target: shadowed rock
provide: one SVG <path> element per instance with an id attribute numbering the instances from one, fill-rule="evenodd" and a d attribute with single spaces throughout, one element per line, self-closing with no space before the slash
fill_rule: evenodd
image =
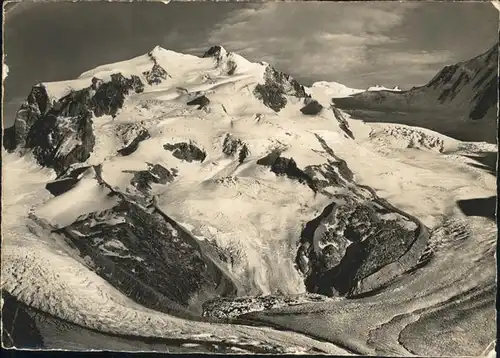
<path id="1" fill-rule="evenodd" d="M 5 149 L 9 152 L 13 151 L 14 150 L 16 146 L 15 132 L 15 128 L 16 127 L 12 126 L 11 127 L 5 128 L 3 132 L 2 140 L 2 144 Z"/>
<path id="2" fill-rule="evenodd" d="M 243 144 L 241 140 L 237 138 L 234 138 L 229 132 L 225 137 L 223 143 L 223 153 L 228 156 L 231 156 L 235 154 L 242 145 Z"/>
<path id="3" fill-rule="evenodd" d="M 202 150 L 192 143 L 181 142 L 181 143 L 170 144 L 166 144 L 162 147 L 166 150 L 171 151 L 173 156 L 179 159 L 184 160 L 188 162 L 197 161 L 203 162 L 206 157 L 206 153 Z"/>
<path id="4" fill-rule="evenodd" d="M 176 173 L 170 171 L 166 168 L 161 165 L 157 164 L 154 165 L 148 164 L 148 169 L 141 171 L 136 171 L 133 178 L 132 177 L 131 183 L 135 188 L 142 192 L 146 192 L 151 189 L 151 183 L 160 184 L 166 184 L 171 182 L 175 179 Z"/>
<path id="5" fill-rule="evenodd" d="M 47 167 L 52 167 L 59 174 L 64 173 L 73 163 L 83 162 L 88 159 L 95 145 L 95 139 L 92 127 L 92 113 L 85 107 L 76 102 L 77 105 L 68 110 L 67 107 L 63 107 L 62 112 L 76 114 L 73 118 L 61 113 L 61 110 L 53 109 L 42 119 L 34 123 L 27 136 L 26 147 L 32 149 L 34 155 L 40 165 Z M 62 106 L 70 106 L 75 102 L 69 101 Z"/>
<path id="6" fill-rule="evenodd" d="M 45 188 L 54 196 L 58 196 L 65 193 L 75 187 L 80 180 L 81 174 L 83 174 L 86 170 L 90 168 L 89 166 L 78 167 L 80 168 L 69 169 L 61 175 L 54 181 L 46 184 Z"/>
<path id="7" fill-rule="evenodd" d="M 5 348 L 14 348 L 16 347 L 26 349 L 40 349 L 44 348 L 43 336 L 37 328 L 36 322 L 29 313 L 26 306 L 22 305 L 16 298 L 5 291 L 2 291 L 2 313 L 1 317 L 2 323 L 2 342 Z"/>
<path id="8" fill-rule="evenodd" d="M 143 92 L 144 86 L 139 77 L 133 75 L 129 78 L 124 77 L 121 73 L 111 74 L 111 81 L 102 84 L 97 90 L 91 101 L 92 110 L 97 117 L 104 115 L 116 116 L 117 111 L 122 107 L 126 96 L 131 91 L 135 91 L 137 94 Z"/>
<path id="9" fill-rule="evenodd" d="M 412 88 L 406 91 L 367 91 L 344 98 L 337 98 L 333 99 L 335 106 L 349 112 L 353 118 L 361 118 L 366 122 L 382 122 L 397 123 L 426 128 L 463 141 L 486 141 L 490 143 L 496 143 L 497 126 L 498 78 L 497 74 L 498 60 L 498 43 L 484 53 L 469 60 L 445 67 L 434 76 L 426 85 Z"/>
<path id="10" fill-rule="evenodd" d="M 24 147 L 28 133 L 33 124 L 43 117 L 48 112 L 52 105 L 50 102 L 46 89 L 41 83 L 33 87 L 25 102 L 21 106 L 19 110 L 17 111 L 14 124 L 14 128 L 15 136 L 14 134 L 15 141 L 13 145 L 15 147 L 19 146 Z"/>
<path id="11" fill-rule="evenodd" d="M 142 129 L 137 135 L 130 143 L 130 144 L 123 148 L 118 150 L 117 152 L 123 156 L 127 156 L 131 154 L 136 151 L 140 142 L 150 138 L 150 134 L 149 133 L 146 129 Z"/>
<path id="12" fill-rule="evenodd" d="M 53 168 L 57 174 L 64 173 L 73 163 L 83 162 L 88 159 L 95 145 L 95 139 L 92 127 L 92 116 L 115 115 L 123 105 L 126 96 L 131 91 L 142 92 L 144 87 L 138 76 L 125 77 L 120 73 L 111 74 L 111 79 L 108 83 L 93 77 L 91 86 L 70 93 L 51 105 L 48 102 L 48 98 L 45 88 L 41 85 L 34 87 L 31 94 L 16 115 L 15 130 L 16 144 L 32 150 L 35 157 L 40 165 Z"/>
<path id="13" fill-rule="evenodd" d="M 286 176 L 291 179 L 297 180 L 301 183 L 306 184 L 315 192 L 317 191 L 316 185 L 311 177 L 306 173 L 297 167 L 296 162 L 291 158 L 287 158 L 281 157 L 279 151 L 274 151 L 265 157 L 258 160 L 256 164 L 267 166 L 269 166 L 271 171 L 280 176 Z"/>
<path id="14" fill-rule="evenodd" d="M 425 250 L 428 238 L 420 223 L 376 197 L 371 202 L 344 195 L 334 195 L 332 203 L 326 207 L 321 215 L 307 223 L 302 233 L 296 260 L 298 268 L 306 277 L 305 282 L 308 292 L 318 293 L 330 296 L 341 295 L 353 296 L 372 291 L 389 282 L 399 275 L 417 265 Z"/>
<path id="15" fill-rule="evenodd" d="M 478 198 L 462 200 L 457 201 L 457 204 L 464 214 L 468 216 L 478 216 L 487 218 L 493 220 L 495 219 L 496 202 L 497 198 L 494 196 L 486 198 Z"/>
<path id="16" fill-rule="evenodd" d="M 339 123 L 339 128 L 351 138 L 355 140 L 354 135 L 350 129 L 349 130 L 349 125 L 347 121 L 340 110 L 339 110 L 333 106 L 331 106 L 333 112 L 335 117 Z"/>
<path id="17" fill-rule="evenodd" d="M 229 132 L 224 139 L 223 146 L 223 153 L 228 156 L 234 156 L 238 152 L 238 160 L 240 164 L 247 158 L 250 153 L 247 144 L 243 143 L 240 139 L 234 138 Z"/>
<path id="18" fill-rule="evenodd" d="M 198 97 L 188 102 L 187 101 L 187 105 L 194 106 L 198 105 L 198 109 L 202 109 L 206 107 L 210 102 L 210 101 L 205 95 Z"/>
<path id="19" fill-rule="evenodd" d="M 250 152 L 246 144 L 245 145 L 244 143 L 239 152 L 238 159 L 240 164 L 244 162 L 245 159 L 249 156 Z"/>
<path id="20" fill-rule="evenodd" d="M 218 45 L 216 45 L 211 47 L 206 51 L 202 57 L 204 58 L 211 57 L 218 57 L 221 55 L 222 47 Z"/>
<path id="21" fill-rule="evenodd" d="M 190 312 L 190 299 L 200 293 L 211 296 L 232 293 L 234 289 L 219 270 L 204 256 L 197 241 L 169 218 L 157 212 L 145 209 L 130 202 L 123 202 L 108 211 L 93 213 L 59 231 L 86 261 L 89 267 L 133 300 L 149 308 L 194 319 L 198 316 Z"/>
<path id="22" fill-rule="evenodd" d="M 143 74 L 145 77 L 149 85 L 157 85 L 161 83 L 168 78 L 168 74 L 164 68 L 162 67 L 155 61 L 155 62 L 151 70 L 143 72 Z"/>
<path id="23" fill-rule="evenodd" d="M 313 101 L 308 101 L 308 103 L 303 107 L 300 110 L 303 114 L 308 115 L 316 115 L 322 111 L 323 107 L 319 102 L 315 101 L 317 100 L 311 100 Z"/>
<path id="24" fill-rule="evenodd" d="M 276 70 L 270 66 L 268 66 L 265 71 L 264 75 L 265 83 L 263 84 L 258 84 L 254 90 L 254 95 L 259 99 L 263 101 L 264 105 L 272 109 L 276 112 L 278 112 L 286 106 L 287 102 L 286 96 L 293 96 L 301 98 L 305 98 L 310 97 L 305 91 L 304 87 L 289 75 Z"/>

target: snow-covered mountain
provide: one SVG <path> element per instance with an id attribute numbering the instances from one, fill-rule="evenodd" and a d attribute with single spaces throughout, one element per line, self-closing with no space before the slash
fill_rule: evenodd
<path id="1" fill-rule="evenodd" d="M 433 132 L 404 126 L 371 126 L 355 121 L 330 103 L 333 96 L 349 89 L 323 83 L 307 88 L 265 62 L 253 63 L 216 45 L 200 57 L 182 54 L 157 47 L 144 56 L 95 68 L 74 80 L 36 84 L 17 114 L 14 127 L 5 133 L 3 208 L 2 288 L 20 302 L 77 324 L 101 331 L 128 335 L 194 339 L 225 343 L 229 339 L 249 351 L 346 353 L 344 349 L 297 334 L 256 327 L 207 322 L 208 317 L 228 317 L 272 307 L 285 307 L 317 301 L 316 293 L 331 297 L 321 304 L 343 304 L 345 297 L 369 296 L 391 284 L 404 290 L 405 284 L 396 281 L 410 271 L 429 263 L 435 246 L 429 231 L 442 226 L 440 208 L 423 209 L 415 203 L 461 197 L 471 175 L 478 179 L 469 193 L 489 192 L 494 182 L 462 157 L 488 145 L 463 143 Z M 439 176 L 448 190 L 440 191 L 427 181 L 434 171 L 419 168 L 430 159 L 451 162 Z M 411 205 L 395 193 L 402 188 Z M 260 296 L 268 298 L 236 299 L 240 296 Z M 383 150 L 402 155 L 396 160 Z M 490 279 L 488 266 L 484 269 L 485 281 Z M 355 344 L 355 352 L 370 351 Z M 480 231 L 491 228 L 481 222 Z"/>
<path id="2" fill-rule="evenodd" d="M 367 91 L 392 91 L 397 92 L 402 90 L 398 87 L 400 86 L 396 86 L 392 88 L 388 88 L 378 84 L 374 86 L 368 88 Z"/>
<path id="3" fill-rule="evenodd" d="M 430 80 L 425 86 L 415 87 L 407 91 L 388 91 L 384 90 L 363 92 L 346 98 L 335 99 L 335 105 L 346 110 L 379 112 L 369 114 L 377 121 L 383 121 L 408 124 L 429 128 L 462 140 L 482 140 L 496 143 L 497 98 L 498 84 L 498 43 L 486 52 L 472 59 L 445 67 Z"/>
<path id="4" fill-rule="evenodd" d="M 327 101 L 334 98 L 343 98 L 367 91 L 375 92 L 378 91 L 402 91 L 397 85 L 393 88 L 389 88 L 379 85 L 372 86 L 366 89 L 366 90 L 350 88 L 340 83 L 336 82 L 319 81 L 312 84 L 310 89 L 310 93 L 316 98 L 321 98 Z"/>

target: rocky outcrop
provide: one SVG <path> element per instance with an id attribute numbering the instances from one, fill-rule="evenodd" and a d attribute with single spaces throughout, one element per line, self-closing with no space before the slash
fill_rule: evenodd
<path id="1" fill-rule="evenodd" d="M 331 296 L 353 296 L 367 293 L 383 286 L 400 274 L 416 265 L 426 246 L 428 237 L 423 226 L 415 219 L 399 211 L 383 201 L 375 197 L 369 202 L 355 197 L 343 195 L 334 195 L 332 203 L 326 207 L 321 215 L 307 223 L 302 233 L 296 260 L 298 268 L 306 276 L 305 283 L 308 291 Z M 375 274 L 381 270 L 385 270 L 383 275 Z"/>
<path id="2" fill-rule="evenodd" d="M 95 145 L 95 139 L 93 131 L 92 113 L 85 106 L 81 105 L 78 96 L 75 101 L 68 99 L 62 103 L 58 102 L 62 107 L 61 110 L 54 108 L 49 111 L 42 119 L 34 123 L 28 134 L 25 147 L 31 149 L 35 157 L 40 165 L 53 168 L 59 174 L 64 172 L 73 164 L 79 162 L 83 162 L 88 159 Z"/>
<path id="3" fill-rule="evenodd" d="M 309 100 L 311 101 L 306 101 L 306 105 L 300 109 L 301 113 L 305 114 L 306 115 L 316 115 L 320 113 L 323 108 L 323 107 L 320 103 L 315 100 Z"/>
<path id="4" fill-rule="evenodd" d="M 339 124 L 339 128 L 349 137 L 352 139 L 355 139 L 354 135 L 350 129 L 347 121 L 341 111 L 333 106 L 331 106 L 332 112 L 333 110 L 334 115 L 337 120 Z"/>
<path id="5" fill-rule="evenodd" d="M 257 161 L 257 164 L 270 167 L 270 170 L 279 176 L 285 176 L 293 180 L 296 180 L 301 183 L 306 184 L 315 192 L 317 191 L 316 185 L 310 175 L 309 175 L 297 167 L 297 165 L 293 158 L 289 158 L 281 157 L 281 153 L 279 151 L 275 151 L 262 158 Z"/>
<path id="6" fill-rule="evenodd" d="M 276 70 L 270 66 L 267 66 L 264 75 L 265 84 L 258 84 L 253 91 L 254 95 L 259 99 L 263 101 L 264 105 L 272 109 L 276 112 L 278 112 L 286 106 L 287 102 L 286 96 L 292 96 L 302 98 L 311 97 L 305 92 L 305 88 L 291 76 L 282 72 Z"/>
<path id="7" fill-rule="evenodd" d="M 144 85 L 138 76 L 133 75 L 128 78 L 124 77 L 121 73 L 111 74 L 111 81 L 101 84 L 96 88 L 95 93 L 92 97 L 90 105 L 93 112 L 96 117 L 99 117 L 103 115 L 107 115 L 116 116 L 117 112 L 123 105 L 126 96 L 132 91 L 139 93 L 144 92 Z"/>
<path id="8" fill-rule="evenodd" d="M 162 147 L 166 150 L 171 151 L 173 156 L 181 160 L 184 160 L 188 162 L 198 161 L 203 162 L 206 157 L 206 152 L 199 148 L 192 142 L 187 143 L 185 142 L 179 142 L 181 143 L 170 144 L 166 144 Z"/>
<path id="9" fill-rule="evenodd" d="M 166 184 L 172 182 L 175 178 L 178 172 L 174 169 L 169 170 L 161 165 L 157 164 L 152 165 L 148 163 L 148 170 L 138 171 L 134 172 L 134 176 L 131 181 L 131 185 L 141 192 L 148 192 L 151 188 L 151 183 L 158 184 Z"/>
<path id="10" fill-rule="evenodd" d="M 188 102 L 187 101 L 187 105 L 192 106 L 198 106 L 199 111 L 200 110 L 204 108 L 210 104 L 210 101 L 206 96 L 202 95 L 202 96 L 196 98 Z"/>
<path id="11" fill-rule="evenodd" d="M 135 136 L 130 142 L 129 144 L 122 148 L 117 151 L 120 155 L 124 156 L 128 156 L 136 151 L 140 143 L 141 142 L 151 137 L 148 131 L 144 128 L 143 128 L 139 130 L 139 131 Z"/>
<path id="12" fill-rule="evenodd" d="M 3 148 L 10 152 L 14 150 L 16 146 L 15 131 L 15 126 L 10 126 L 12 127 L 4 128 L 3 133 L 2 140 L 2 144 Z"/>
<path id="13" fill-rule="evenodd" d="M 330 197 L 331 194 L 324 190 L 329 187 L 335 187 L 344 186 L 353 179 L 353 173 L 348 167 L 345 161 L 337 157 L 333 151 L 320 136 L 316 136 L 321 145 L 325 150 L 325 154 L 331 157 L 326 163 L 318 165 L 310 165 L 306 166 L 302 169 L 298 168 L 296 162 L 291 158 L 281 157 L 281 150 L 274 150 L 265 157 L 257 160 L 257 164 L 270 167 L 271 171 L 280 176 L 285 176 L 292 180 L 296 180 L 300 183 L 308 185 L 310 189 L 317 193 L 319 192 Z"/>
<path id="14" fill-rule="evenodd" d="M 250 150 L 249 150 L 247 145 L 245 144 L 244 143 L 240 149 L 238 157 L 239 164 L 242 164 L 245 160 L 250 154 Z"/>
<path id="15" fill-rule="evenodd" d="M 223 153 L 228 156 L 234 156 L 238 152 L 238 160 L 240 164 L 247 158 L 250 153 L 247 145 L 238 138 L 234 138 L 229 132 L 224 138 L 223 147 Z"/>
<path id="16" fill-rule="evenodd" d="M 150 71 L 144 71 L 143 74 L 145 77 L 149 85 L 157 85 L 161 83 L 169 77 L 168 72 L 155 61 L 153 56 L 154 64 Z"/>
<path id="17" fill-rule="evenodd" d="M 93 150 L 95 143 L 92 118 L 107 115 L 116 116 L 117 112 L 123 105 L 126 95 L 131 91 L 140 92 L 145 88 L 138 76 L 125 77 L 119 73 L 111 74 L 111 79 L 108 83 L 93 77 L 91 86 L 70 93 L 51 105 L 48 102 L 48 95 L 43 85 L 35 86 L 27 100 L 16 115 L 15 126 L 16 145 L 32 150 L 35 157 L 40 165 L 53 168 L 60 175 L 74 163 L 86 161 Z"/>
<path id="18" fill-rule="evenodd" d="M 242 141 L 238 138 L 234 138 L 229 132 L 225 137 L 223 143 L 223 153 L 228 156 L 233 156 L 239 149 L 243 144 Z"/>
<path id="19" fill-rule="evenodd" d="M 54 229 L 56 233 L 63 236 L 71 249 L 77 254 L 88 267 L 135 301 L 149 308 L 190 318 L 197 319 L 200 308 L 197 297 L 212 297 L 220 295 L 235 295 L 236 289 L 231 278 L 218 268 L 222 266 L 216 256 L 211 254 L 210 244 L 199 242 L 183 228 L 154 206 L 154 201 L 139 204 L 129 199 L 129 194 L 115 190 L 103 179 L 100 167 L 94 167 L 97 182 L 112 196 L 117 198 L 117 205 L 109 209 L 82 215 L 74 222 L 66 227 Z M 169 171 L 158 165 L 150 165 L 149 172 L 156 181 L 167 181 L 172 178 L 166 175 Z"/>
<path id="20" fill-rule="evenodd" d="M 72 189 L 79 181 L 83 173 L 91 167 L 88 166 L 82 166 L 84 167 L 79 167 L 71 169 L 70 168 L 64 173 L 60 176 L 54 181 L 46 184 L 46 188 L 52 195 L 57 196 L 63 194 L 68 191 Z"/>
<path id="21" fill-rule="evenodd" d="M 205 58 L 210 57 L 219 58 L 224 50 L 221 46 L 217 45 L 213 45 L 215 46 L 212 46 L 206 51 L 202 57 Z"/>
<path id="22" fill-rule="evenodd" d="M 50 109 L 52 105 L 46 90 L 42 83 L 33 87 L 25 102 L 21 106 L 16 115 L 14 125 L 15 140 L 11 147 L 24 146 L 26 142 L 26 138 L 30 129 L 34 123 L 41 119 Z"/>

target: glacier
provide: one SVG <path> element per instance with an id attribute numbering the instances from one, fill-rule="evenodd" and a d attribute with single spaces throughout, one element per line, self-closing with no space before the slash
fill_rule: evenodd
<path id="1" fill-rule="evenodd" d="M 497 150 L 493 144 L 460 141 L 426 129 L 396 124 L 365 123 L 335 107 L 330 100 L 360 93 L 342 85 L 323 82 L 306 87 L 264 62 L 253 63 L 216 45 L 200 57 L 182 54 L 157 47 L 144 56 L 91 69 L 74 80 L 38 84 L 18 112 L 14 132 L 3 151 L 2 290 L 27 305 L 69 322 L 106 333 L 230 344 L 250 352 L 350 354 L 444 355 L 451 350 L 463 356 L 484 350 L 494 335 L 494 303 L 496 226 L 488 217 L 467 216 L 455 205 L 456 201 L 495 195 L 495 177 L 472 165 L 471 154 Z M 463 320 L 455 312 L 473 307 L 476 299 L 484 304 Z M 313 115 L 300 111 L 313 100 L 318 104 Z M 449 317 L 436 328 L 439 317 Z M 457 336 L 461 344 L 450 348 Z M 266 304 L 275 297 L 278 303 Z"/>

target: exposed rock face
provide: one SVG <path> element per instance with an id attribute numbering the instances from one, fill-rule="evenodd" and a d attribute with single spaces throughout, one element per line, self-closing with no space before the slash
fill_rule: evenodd
<path id="1" fill-rule="evenodd" d="M 98 87 L 94 96 L 93 97 L 90 105 L 96 117 L 99 117 L 103 115 L 108 115 L 115 116 L 117 112 L 123 105 L 126 96 L 131 91 L 135 91 L 137 94 L 143 92 L 144 86 L 139 77 L 133 75 L 129 78 L 124 77 L 121 73 L 111 74 L 111 81 L 102 84 Z"/>
<path id="2" fill-rule="evenodd" d="M 209 50 L 206 51 L 202 57 L 205 58 L 209 57 L 213 57 L 217 58 L 221 56 L 221 52 L 223 51 L 222 47 L 218 45 L 217 45 L 209 47 Z"/>
<path id="3" fill-rule="evenodd" d="M 9 152 L 14 150 L 16 146 L 16 142 L 15 135 L 16 135 L 14 126 L 10 126 L 12 127 L 5 128 L 3 132 L 2 140 L 2 144 L 5 149 Z"/>
<path id="4" fill-rule="evenodd" d="M 474 103 L 469 113 L 469 118 L 473 120 L 478 120 L 483 118 L 496 106 L 498 99 L 498 76 L 491 76 L 493 71 L 489 71 L 474 84 L 475 89 L 482 85 L 482 89 L 475 94 L 473 98 Z M 487 84 L 483 82 L 489 77 Z"/>
<path id="5" fill-rule="evenodd" d="M 123 148 L 119 149 L 118 153 L 124 156 L 128 156 L 136 151 L 138 147 L 140 142 L 150 138 L 150 135 L 148 131 L 144 128 L 142 128 L 130 142 L 130 143 Z"/>
<path id="6" fill-rule="evenodd" d="M 69 170 L 62 175 L 55 181 L 46 184 L 46 188 L 49 192 L 55 196 L 60 195 L 72 189 L 79 181 L 81 176 L 86 170 L 90 168 L 89 166 L 82 166 L 84 167 L 72 168 L 74 169 L 69 168 Z"/>
<path id="7" fill-rule="evenodd" d="M 300 109 L 301 112 L 306 115 L 316 115 L 322 111 L 323 107 L 320 103 L 315 100 L 310 100 L 312 101 L 306 101 L 306 105 Z"/>
<path id="8" fill-rule="evenodd" d="M 203 162 L 206 157 L 206 152 L 199 148 L 192 142 L 188 143 L 182 142 L 180 143 L 170 144 L 166 144 L 163 146 L 165 150 L 171 151 L 173 156 L 179 159 L 184 160 L 188 162 L 197 161 Z"/>
<path id="9" fill-rule="evenodd" d="M 335 117 L 339 123 L 339 127 L 351 138 L 355 140 L 354 135 L 350 129 L 349 130 L 349 125 L 347 121 L 344 117 L 341 111 L 336 108 L 333 106 L 331 106 L 333 112 Z"/>
<path id="10" fill-rule="evenodd" d="M 264 74 L 265 84 L 258 84 L 254 90 L 254 95 L 263 101 L 264 105 L 272 109 L 276 112 L 278 112 L 287 105 L 287 101 L 286 96 L 293 96 L 301 98 L 305 98 L 310 96 L 305 91 L 304 87 L 289 75 L 276 70 L 270 66 L 268 66 Z"/>
<path id="11" fill-rule="evenodd" d="M 93 269 L 138 302 L 150 308 L 165 311 L 177 306 L 187 307 L 191 297 L 201 290 L 215 291 L 214 287 L 220 278 L 212 276 L 196 242 L 175 223 L 166 221 L 160 214 L 147 212 L 134 204 L 125 202 L 107 212 L 92 214 L 62 230 L 68 241 L 76 247 L 82 257 L 88 256 Z"/>
<path id="12" fill-rule="evenodd" d="M 234 155 L 243 144 L 241 140 L 237 138 L 233 138 L 233 136 L 229 133 L 225 136 L 223 144 L 223 153 L 228 156 L 230 156 Z"/>
<path id="13" fill-rule="evenodd" d="M 271 171 L 280 176 L 286 176 L 291 179 L 299 181 L 300 183 L 308 185 L 315 193 L 320 192 L 330 197 L 330 194 L 322 189 L 329 187 L 335 187 L 344 186 L 353 179 L 353 174 L 347 166 L 345 161 L 337 157 L 321 138 L 318 137 L 326 152 L 331 158 L 326 163 L 319 165 L 312 165 L 306 166 L 303 170 L 299 168 L 293 158 L 287 158 L 281 157 L 281 153 L 278 149 L 272 152 L 257 161 L 259 165 L 269 166 Z"/>
<path id="14" fill-rule="evenodd" d="M 45 88 L 42 84 L 40 84 L 33 87 L 26 101 L 21 106 L 16 115 L 14 124 L 15 140 L 13 146 L 24 146 L 26 142 L 26 138 L 32 125 L 45 115 L 51 107 L 50 100 Z"/>
<path id="15" fill-rule="evenodd" d="M 56 230 L 57 233 L 62 234 L 67 242 L 92 270 L 107 280 L 125 294 L 149 308 L 196 318 L 191 312 L 202 307 L 191 307 L 193 298 L 200 294 L 204 297 L 225 294 L 234 294 L 236 289 L 231 280 L 214 263 L 217 257 L 210 257 L 209 243 L 202 245 L 174 221 L 151 205 L 137 205 L 127 193 L 115 191 L 103 180 L 100 167 L 94 167 L 97 182 L 109 192 L 108 196 L 116 196 L 118 204 L 110 209 L 83 215 L 70 225 Z M 164 183 L 172 179 L 172 174 L 161 165 L 150 165 L 149 172 L 151 180 Z"/>
<path id="16" fill-rule="evenodd" d="M 244 143 L 239 152 L 238 159 L 240 164 L 244 162 L 246 158 L 250 155 L 250 151 L 245 143 Z"/>
<path id="17" fill-rule="evenodd" d="M 274 151 L 265 157 L 258 160 L 256 164 L 267 166 L 269 166 L 271 171 L 280 176 L 286 176 L 291 179 L 297 180 L 301 183 L 307 184 L 313 191 L 317 191 L 315 184 L 310 176 L 300 169 L 298 168 L 296 163 L 293 158 L 289 158 L 281 157 L 279 151 Z"/>
<path id="18" fill-rule="evenodd" d="M 248 289 L 237 287 L 236 283 L 246 285 L 247 272 L 233 282 L 232 275 L 238 276 L 239 263 L 244 263 L 247 247 L 231 246 L 218 247 L 215 241 L 200 241 L 156 207 L 155 184 L 167 185 L 177 178 L 177 170 L 157 164 L 149 164 L 146 170 L 125 171 L 120 165 L 134 165 L 134 159 L 143 164 L 146 154 L 153 158 L 158 155 L 175 162 L 168 153 L 134 153 L 142 141 L 150 137 L 146 124 L 154 136 L 162 134 L 162 126 L 152 117 L 150 125 L 132 115 L 104 124 L 103 129 L 112 128 L 114 136 L 112 143 L 119 143 L 118 154 L 132 158 L 106 157 L 100 165 L 78 168 L 78 164 L 88 159 L 95 145 L 92 117 L 107 115 L 116 117 L 130 91 L 142 92 L 145 86 L 137 75 L 126 78 L 119 73 L 111 76 L 109 83 L 95 77 L 90 87 L 72 92 L 51 105 L 43 86 L 33 91 L 16 120 L 21 143 L 32 150 L 40 165 L 54 168 L 59 178 L 45 186 L 55 196 L 70 192 L 82 179 L 98 186 L 98 195 L 115 198 L 112 209 L 95 211 L 81 216 L 73 223 L 53 229 L 64 237 L 75 254 L 90 268 L 128 296 L 147 307 L 161 311 L 188 314 L 185 309 L 214 296 L 238 294 Z M 365 293 L 384 284 L 397 273 L 415 266 L 426 238 L 420 235 L 417 223 L 372 196 L 361 196 L 346 162 L 337 157 L 324 140 L 317 136 L 323 150 L 315 150 L 319 164 L 299 168 L 293 157 L 282 156 L 283 151 L 277 150 L 258 160 L 257 164 L 266 166 L 274 173 L 306 185 L 316 194 L 328 196 L 333 200 L 323 214 L 309 222 L 301 235 L 296 261 L 301 272 L 305 275 L 307 289 L 311 292 L 332 295 L 336 294 L 350 296 Z M 317 101 L 310 99 L 301 85 L 291 77 L 268 66 L 265 75 L 265 84 L 257 86 L 254 94 L 263 100 L 265 105 L 278 112 L 286 103 L 288 96 L 306 99 L 302 113 L 312 115 L 319 113 L 323 108 Z M 295 299 L 269 297 L 229 302 L 218 311 L 209 307 L 205 316 L 233 317 L 249 311 L 298 303 Z M 179 160 L 204 162 L 208 153 L 191 140 L 164 144 L 163 148 Z M 228 133 L 222 144 L 222 152 L 242 163 L 251 159 L 248 144 Z M 230 173 L 222 171 L 215 181 L 216 185 L 224 186 L 241 194 L 246 189 L 238 171 Z M 143 73 L 150 85 L 158 84 L 169 76 L 156 62 L 152 69 Z M 158 114 L 157 108 L 165 105 L 164 101 L 149 99 L 149 92 L 145 103 L 150 106 L 149 110 L 136 113 L 139 118 L 146 112 Z M 205 108 L 211 101 L 197 91 L 195 99 L 186 104 Z M 229 63 L 222 48 L 214 47 L 204 55 L 219 58 L 224 55 L 224 66 Z M 345 133 L 349 134 L 347 121 L 333 109 Z M 276 138 L 262 132 L 262 138 L 248 139 L 252 144 Z M 112 186 L 104 180 L 103 171 L 112 177 L 122 188 Z M 103 145 L 106 155 L 115 154 L 115 147 Z M 179 127 L 189 130 L 182 121 L 180 127 L 172 126 L 172 132 L 177 136 Z M 221 140 L 217 127 L 217 134 L 210 133 L 210 139 Z M 125 180 L 121 180 L 123 172 L 132 174 Z M 177 88 L 184 95 L 189 95 L 189 90 Z M 101 170 L 109 163 L 110 171 Z M 346 192 L 348 196 L 331 193 Z M 174 110 L 167 115 L 180 114 Z M 235 268 L 234 272 L 228 273 L 229 268 Z M 257 121 L 263 117 L 256 114 Z"/>
<path id="19" fill-rule="evenodd" d="M 224 139 L 223 146 L 223 153 L 228 156 L 234 156 L 237 152 L 240 165 L 247 157 L 250 153 L 247 144 L 243 143 L 239 138 L 234 138 L 229 132 Z"/>
<path id="20" fill-rule="evenodd" d="M 77 91 L 73 91 L 53 104 L 49 105 L 47 92 L 43 86 L 35 86 L 30 95 L 17 114 L 14 126 L 15 130 L 16 146 L 25 147 L 32 150 L 35 157 L 41 165 L 53 168 L 59 174 L 63 172 L 73 164 L 87 160 L 95 145 L 92 116 L 110 115 L 115 116 L 117 112 L 123 105 L 125 97 L 130 91 L 143 92 L 144 86 L 137 75 L 126 79 L 121 73 L 111 74 L 111 80 L 105 83 L 101 80 L 93 78 L 91 86 Z"/>
<path id="21" fill-rule="evenodd" d="M 302 233 L 297 256 L 297 265 L 306 277 L 305 283 L 308 291 L 328 295 L 345 295 L 350 296 L 366 293 L 380 287 L 417 264 L 427 242 L 427 236 L 421 231 L 424 230 L 417 221 L 398 211 L 383 201 L 375 197 L 369 202 L 342 195 L 334 195 L 332 204 L 325 208 L 322 214 L 307 224 Z M 372 282 L 372 275 L 391 264 L 395 264 L 383 276 L 379 276 Z"/>
<path id="22" fill-rule="evenodd" d="M 145 76 L 147 81 L 149 85 L 157 85 L 168 78 L 168 74 L 166 70 L 162 67 L 155 61 L 155 62 L 151 70 L 143 72 L 144 77 Z"/>
<path id="23" fill-rule="evenodd" d="M 188 102 L 187 105 L 194 106 L 198 106 L 198 109 L 202 109 L 206 107 L 210 102 L 210 101 L 205 95 L 198 97 Z"/>
<path id="24" fill-rule="evenodd" d="M 35 157 L 40 165 L 53 168 L 58 174 L 62 173 L 70 167 L 73 163 L 82 162 L 88 159 L 93 149 L 95 143 L 95 139 L 92 126 L 92 113 L 84 106 L 79 103 L 81 99 L 77 96 L 74 100 L 71 98 L 65 98 L 65 101 L 55 104 L 62 106 L 62 110 L 58 110 L 56 106 L 48 112 L 43 118 L 33 124 L 28 134 L 26 142 L 26 148 L 31 148 Z"/>
<path id="25" fill-rule="evenodd" d="M 130 183 L 138 190 L 142 192 L 146 192 L 151 189 L 151 183 L 160 184 L 166 184 L 173 181 L 176 175 L 176 170 L 169 170 L 161 165 L 157 164 L 153 165 L 148 163 L 148 169 L 143 171 L 136 171 L 133 178 Z"/>

